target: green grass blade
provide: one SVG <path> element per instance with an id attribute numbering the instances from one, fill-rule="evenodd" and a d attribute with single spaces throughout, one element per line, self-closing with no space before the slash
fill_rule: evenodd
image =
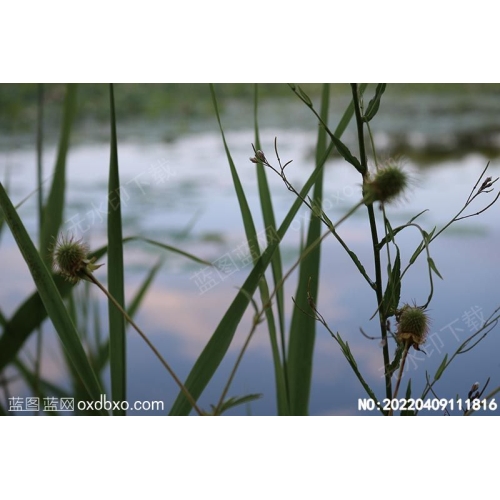
<path id="1" fill-rule="evenodd" d="M 125 310 L 124 285 L 123 247 L 120 192 L 115 107 L 113 85 L 110 85 L 111 132 L 109 182 L 108 187 L 108 216 L 107 220 L 108 240 L 108 291 Z M 113 401 L 126 401 L 126 352 L 125 319 L 122 314 L 111 301 L 108 301 L 111 387 Z M 126 411 L 122 409 L 115 409 L 113 415 L 125 415 Z"/>
<path id="2" fill-rule="evenodd" d="M 146 294 L 157 273 L 163 264 L 164 259 L 160 259 L 160 261 L 156 265 L 152 267 L 145 280 L 132 300 L 129 307 L 127 311 L 129 315 L 133 318 Z"/>
<path id="3" fill-rule="evenodd" d="M 250 394 L 240 397 L 232 397 L 227 400 L 220 406 L 219 411 L 216 415 L 222 415 L 230 409 L 240 405 L 247 404 L 258 399 L 262 398 L 262 394 Z M 214 412 L 216 408 L 212 404 L 212 411 Z"/>
<path id="4" fill-rule="evenodd" d="M 210 87 L 215 111 L 231 173 L 243 221 L 248 244 L 251 251 L 254 265 L 260 255 L 260 251 L 254 221 L 235 166 L 227 144 L 218 109 L 218 105 L 213 84 Z M 276 331 L 274 316 L 272 308 L 267 308 L 265 312 L 272 344 L 274 345 L 273 351 L 277 352 Z M 259 284 L 260 293 L 263 305 L 269 301 L 269 288 L 264 275 Z M 276 233 L 275 224 L 270 223 L 264 227 L 268 243 Z M 278 358 L 275 363 L 277 377 L 283 378 L 281 363 Z M 279 399 L 285 395 L 284 386 L 284 379 L 281 383 L 283 389 L 278 393 Z M 260 180 L 262 185 L 262 177 Z M 287 400 L 284 400 L 285 405 Z M 269 192 L 268 197 L 270 201 Z"/>
<path id="5" fill-rule="evenodd" d="M 49 254 L 49 250 L 53 242 L 57 235 L 62 222 L 63 215 L 66 178 L 66 160 L 69 147 L 69 143 L 71 128 L 76 110 L 77 84 L 68 84 L 66 90 L 66 94 L 63 113 L 63 122 L 54 174 L 52 184 L 44 210 L 43 217 L 43 226 L 41 232 L 40 239 L 41 245 L 40 250 L 41 254 L 47 262 L 50 260 Z"/>
<path id="6" fill-rule="evenodd" d="M 312 375 L 313 355 L 316 330 L 316 320 L 302 311 L 309 311 L 308 292 L 316 299 L 318 290 L 321 247 L 319 244 L 300 264 L 298 285 L 295 300 L 297 307 L 293 311 L 290 333 L 288 356 L 288 375 L 291 415 L 307 415 L 308 411 L 310 390 Z M 320 168 L 327 149 L 327 135 L 324 127 L 319 127 L 316 151 L 316 166 Z M 311 214 L 306 244 L 306 248 L 313 244 L 321 235 L 321 220 Z M 324 123 L 327 123 L 329 102 L 329 84 L 324 84 L 323 89 L 320 115 Z M 323 169 L 315 184 L 313 199 L 320 207 L 323 194 Z"/>
<path id="7" fill-rule="evenodd" d="M 266 310 L 266 318 L 269 331 L 275 374 L 278 414 L 282 416 L 290 414 L 286 376 L 286 361 L 284 291 L 281 286 L 276 293 L 276 300 L 281 347 L 278 344 L 275 321 L 272 307 Z M 271 227 L 275 233 L 277 229 L 269 186 L 267 180 L 265 169 L 261 162 L 256 164 L 259 195 L 265 228 Z M 274 286 L 276 287 L 282 281 L 283 275 L 280 247 L 278 246 L 271 262 Z M 260 143 L 258 120 L 258 84 L 255 85 L 254 108 L 254 120 L 255 146 L 257 150 L 262 149 Z M 264 302 L 269 298 L 263 298 Z"/>
<path id="8" fill-rule="evenodd" d="M 213 264 L 194 255 L 184 251 L 176 247 L 154 240 L 147 238 L 136 236 L 131 236 L 123 239 L 123 243 L 131 241 L 141 241 L 149 244 L 180 255 L 185 257 L 197 263 L 202 264 L 206 266 L 212 266 Z"/>
<path id="9" fill-rule="evenodd" d="M 246 235 L 253 260 L 256 261 L 259 255 L 258 241 L 254 222 L 243 188 L 233 161 L 226 141 L 219 114 L 217 101 L 213 85 L 210 85 L 211 93 L 216 115 L 223 141 L 224 147 L 229 164 L 232 178 L 241 212 Z"/>
<path id="10" fill-rule="evenodd" d="M 45 308 L 38 292 L 34 292 L 17 310 L 4 327 L 3 334 L 0 340 L 0 371 L 13 361 L 24 344 L 36 329 L 47 317 L 47 312 Z M 67 296 L 72 288 L 72 285 L 58 276 L 53 276 L 54 281 L 61 297 Z"/>
<path id="11" fill-rule="evenodd" d="M 249 297 L 253 296 L 277 246 L 277 241 L 269 246 L 254 266 L 249 276 L 238 293 L 193 367 L 185 383 L 188 390 L 195 399 L 199 397 L 210 380 L 227 352 L 237 327 L 250 301 Z M 188 415 L 191 410 L 191 405 L 182 392 L 178 396 L 171 410 L 169 415 Z"/>
<path id="12" fill-rule="evenodd" d="M 96 376 L 92 369 L 74 325 L 63 303 L 62 299 L 49 271 L 41 258 L 3 187 L 0 182 L 0 206 L 4 214 L 7 223 L 28 266 L 45 308 L 73 365 L 78 373 L 90 399 L 97 401 L 103 392 Z"/>
<path id="13" fill-rule="evenodd" d="M 247 239 L 255 263 L 260 253 L 258 245 L 258 240 L 252 215 L 245 196 L 238 174 L 227 145 L 218 110 L 218 106 L 213 85 L 211 85 L 211 89 L 214 106 L 225 149 L 243 220 Z M 268 325 L 271 342 L 273 349 L 276 380 L 278 387 L 278 399 L 280 410 L 283 414 L 289 414 L 287 407 L 286 390 L 285 381 L 278 350 L 276 328 L 273 310 L 272 308 L 267 308 L 265 314 Z M 264 169 L 260 166 L 261 174 L 259 178 L 259 189 L 264 205 L 263 213 L 265 218 L 265 232 L 269 243 L 276 233 L 276 226 L 274 219 L 268 186 L 262 171 Z M 264 276 L 259 284 L 259 287 L 263 305 L 268 302 L 270 294 L 267 282 Z"/>

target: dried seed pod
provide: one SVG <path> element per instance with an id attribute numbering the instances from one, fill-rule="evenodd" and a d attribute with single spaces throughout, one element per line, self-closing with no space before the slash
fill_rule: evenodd
<path id="1" fill-rule="evenodd" d="M 87 258 L 89 251 L 89 247 L 81 240 L 75 240 L 73 236 L 68 236 L 60 235 L 57 240 L 52 250 L 53 254 L 53 261 L 52 265 L 54 272 L 59 274 L 69 281 L 75 284 L 81 279 L 87 279 L 86 272 L 91 272 L 103 265 L 94 265 L 95 257 L 91 259 Z"/>
<path id="2" fill-rule="evenodd" d="M 373 179 L 364 183 L 364 198 L 366 203 L 369 204 L 376 202 L 389 203 L 394 201 L 403 195 L 409 184 L 409 176 L 400 166 L 394 163 L 389 163 L 388 165 L 378 170 Z"/>
<path id="3" fill-rule="evenodd" d="M 414 347 L 419 348 L 417 347 L 425 343 L 429 328 L 429 319 L 427 315 L 420 307 L 405 305 L 401 310 L 399 316 L 397 333 L 396 337 L 399 342 L 410 340 Z"/>

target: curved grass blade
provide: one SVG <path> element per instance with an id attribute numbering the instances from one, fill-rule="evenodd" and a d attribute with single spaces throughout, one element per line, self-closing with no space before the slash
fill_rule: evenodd
<path id="1" fill-rule="evenodd" d="M 254 266 L 245 282 L 228 309 L 202 352 L 195 363 L 185 383 L 186 387 L 195 399 L 199 397 L 212 377 L 227 351 L 240 321 L 250 301 L 249 297 L 253 296 L 260 279 L 266 270 L 280 241 L 284 236 L 302 204 L 302 200 L 297 197 L 276 233 L 276 237 L 268 246 Z M 183 394 L 180 392 L 170 412 L 170 415 L 188 415 L 192 407 Z M 340 137 L 344 131 L 353 115 L 354 109 L 352 101 L 344 113 L 335 133 Z M 300 196 L 304 199 L 322 171 L 322 166 L 314 170 L 300 191 Z"/>
<path id="2" fill-rule="evenodd" d="M 157 273 L 163 264 L 165 259 L 162 258 L 152 267 L 143 283 L 140 287 L 136 294 L 132 299 L 130 304 L 127 310 L 128 315 L 133 318 L 144 298 L 147 292 Z"/>
<path id="3" fill-rule="evenodd" d="M 255 293 L 256 289 L 270 262 L 278 243 L 273 241 L 267 248 L 254 266 L 247 279 L 233 301 L 191 370 L 184 385 L 195 399 L 199 397 L 212 377 L 226 353 L 234 336 L 237 327 L 250 301 L 250 297 Z M 188 415 L 192 407 L 181 391 L 178 396 L 171 410 L 169 415 Z"/>
<path id="4" fill-rule="evenodd" d="M 173 246 L 148 238 L 137 236 L 133 236 L 129 237 L 123 238 L 123 243 L 131 241 L 141 241 L 166 250 L 176 253 L 189 259 L 195 262 L 208 266 L 212 266 L 214 265 L 210 262 L 202 259 L 190 253 L 184 251 Z"/>
<path id="5" fill-rule="evenodd" d="M 210 85 L 211 93 L 216 115 L 221 133 L 226 154 L 229 164 L 232 178 L 241 212 L 246 235 L 254 263 L 259 256 L 259 252 L 258 241 L 254 222 L 243 188 L 229 150 L 223 130 L 218 109 L 217 101 L 213 85 Z"/>
<path id="6" fill-rule="evenodd" d="M 34 292 L 17 310 L 5 325 L 2 336 L 0 339 L 0 371 L 13 361 L 22 347 L 29 337 L 36 329 L 47 317 L 47 312 L 45 308 L 38 292 Z M 58 276 L 53 276 L 54 283 L 61 297 L 67 296 L 72 288 L 72 285 Z"/>
<path id="7" fill-rule="evenodd" d="M 235 166 L 227 144 L 218 109 L 218 105 L 213 85 L 210 86 L 215 111 L 228 161 L 243 221 L 248 244 L 252 254 L 254 264 L 260 256 L 260 252 L 257 233 L 256 233 L 254 221 Z M 276 334 L 276 328 L 273 311 L 270 307 L 265 310 L 266 319 L 268 324 L 272 347 L 274 355 L 278 354 L 278 358 L 274 358 L 276 381 L 278 385 L 278 393 L 279 408 L 285 415 L 289 414 L 283 372 L 279 358 Z M 259 176 L 259 187 L 261 190 L 261 202 L 265 197 L 269 203 L 264 202 L 263 211 L 266 223 L 265 232 L 268 244 L 275 237 L 276 231 L 268 187 L 264 177 Z M 270 295 L 267 281 L 263 275 L 259 285 L 262 302 L 264 304 L 268 303 Z"/>
<path id="8" fill-rule="evenodd" d="M 218 410 L 217 415 L 221 415 L 226 412 L 230 409 L 240 405 L 249 403 L 249 402 L 257 400 L 261 398 L 263 394 L 250 394 L 245 396 L 237 397 L 239 396 L 228 398 L 230 399 L 225 400 Z M 211 404 L 212 410 L 214 416 L 216 408 Z"/>
<path id="9" fill-rule="evenodd" d="M 90 400 L 98 401 L 103 392 L 96 376 L 88 360 L 80 339 L 73 323 L 64 305 L 60 294 L 54 282 L 50 273 L 41 258 L 3 187 L 0 182 L 0 206 L 4 214 L 7 223 L 28 266 L 39 293 L 42 302 L 54 326 L 65 349 L 86 390 Z M 107 414 L 103 409 L 100 413 Z"/>
<path id="10" fill-rule="evenodd" d="M 69 142 L 71 129 L 76 110 L 77 84 L 68 84 L 66 88 L 66 94 L 63 115 L 63 122 L 54 174 L 52 184 L 44 210 L 42 219 L 43 223 L 40 236 L 40 252 L 46 262 L 50 261 L 49 250 L 53 242 L 56 237 L 62 222 L 64 206 L 66 167 L 66 160 L 69 147 Z"/>

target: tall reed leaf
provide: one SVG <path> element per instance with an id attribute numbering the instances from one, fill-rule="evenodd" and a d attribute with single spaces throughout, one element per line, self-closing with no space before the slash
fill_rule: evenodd
<path id="1" fill-rule="evenodd" d="M 48 263 L 49 257 L 49 249 L 57 235 L 62 222 L 64 206 L 65 189 L 66 179 L 66 161 L 72 124 L 75 114 L 76 108 L 77 84 L 68 84 L 66 88 L 66 94 L 63 113 L 63 120 L 53 180 L 45 207 L 42 219 L 43 223 L 40 238 L 40 250 L 42 255 Z"/>
<path id="2" fill-rule="evenodd" d="M 319 284 L 320 251 L 322 246 L 318 245 L 300 264 L 299 279 L 295 300 L 297 307 L 293 310 L 288 353 L 288 376 L 291 411 L 293 415 L 307 415 L 308 411 L 316 327 L 316 322 L 314 318 L 303 311 L 309 311 L 308 294 L 316 298 Z M 327 135 L 324 127 L 319 127 L 316 151 L 316 166 L 321 168 L 327 147 L 326 143 Z M 306 247 L 314 243 L 321 235 L 321 222 L 320 218 L 311 213 L 311 217 L 307 236 Z M 323 86 L 320 116 L 324 123 L 327 125 L 329 101 L 329 84 Z M 314 186 L 313 201 L 320 207 L 323 194 L 323 168 Z"/>
<path id="3" fill-rule="evenodd" d="M 43 304 L 56 330 L 63 345 L 88 394 L 90 400 L 98 401 L 103 392 L 96 376 L 88 360 L 80 339 L 73 323 L 64 305 L 60 294 L 52 278 L 51 274 L 42 260 L 17 213 L 3 187 L 0 182 L 0 206 L 4 214 L 6 221 L 27 264 L 39 293 Z M 102 409 L 101 414 L 107 414 Z"/>
<path id="4" fill-rule="evenodd" d="M 287 382 L 286 379 L 286 364 L 284 292 L 281 286 L 277 291 L 276 296 L 279 330 L 280 335 L 281 351 L 278 342 L 273 312 L 273 308 L 267 308 L 266 315 L 270 337 L 276 383 L 278 415 L 282 416 L 290 414 Z M 273 233 L 276 232 L 276 224 L 270 191 L 266 175 L 265 169 L 261 162 L 256 165 L 259 194 L 264 224 L 265 228 L 272 228 Z M 274 286 L 276 287 L 282 281 L 283 275 L 281 254 L 279 246 L 278 246 L 271 262 Z M 255 85 L 254 106 L 254 124 L 255 144 L 256 150 L 261 150 L 258 121 L 258 84 Z M 263 297 L 264 304 L 269 297 Z"/>
<path id="5" fill-rule="evenodd" d="M 215 91 L 213 85 L 210 85 L 211 93 L 217 119 L 230 169 L 231 174 L 241 212 L 246 235 L 254 262 L 256 261 L 259 256 L 258 241 L 254 222 L 244 191 L 226 141 L 220 118 Z"/>
<path id="6" fill-rule="evenodd" d="M 117 144 L 116 121 L 113 84 L 110 84 L 111 139 L 110 150 L 110 161 L 108 191 L 108 218 L 107 222 L 108 242 L 108 291 L 124 309 L 125 307 L 122 229 L 119 174 Z M 125 319 L 122 314 L 111 301 L 108 301 L 110 352 L 110 364 L 112 397 L 114 401 L 126 401 L 126 352 Z M 122 409 L 113 410 L 114 415 L 125 415 L 126 411 Z"/>
<path id="7" fill-rule="evenodd" d="M 252 253 L 253 261 L 255 263 L 259 257 L 260 252 L 253 217 L 249 207 L 235 166 L 228 147 L 220 118 L 217 101 L 213 85 L 210 85 L 215 111 L 228 161 L 245 229 L 247 240 Z M 278 387 L 278 398 L 280 410 L 285 414 L 289 413 L 287 408 L 286 391 L 281 363 L 277 357 L 278 350 L 275 319 L 272 308 L 267 308 L 265 312 L 270 334 L 271 342 L 273 349 Z M 263 211 L 265 223 L 265 231 L 268 243 L 276 236 L 276 226 L 274 222 L 274 217 L 270 200 L 270 196 L 266 181 L 260 175 L 259 182 L 261 200 L 264 204 Z M 266 278 L 263 276 L 259 284 L 259 288 L 263 304 L 268 303 L 270 295 Z"/>
<path id="8" fill-rule="evenodd" d="M 24 344 L 37 327 L 47 318 L 47 312 L 44 307 L 43 303 L 38 292 L 34 292 L 16 311 L 6 324 L 4 328 L 2 337 L 0 339 L 0 372 L 8 364 L 13 361 Z M 71 289 L 72 285 L 58 276 L 53 276 L 54 281 L 58 289 L 61 296 L 65 297 Z"/>

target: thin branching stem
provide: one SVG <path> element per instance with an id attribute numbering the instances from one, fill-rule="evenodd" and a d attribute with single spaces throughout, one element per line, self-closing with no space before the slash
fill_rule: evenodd
<path id="1" fill-rule="evenodd" d="M 455 222 L 471 217 L 479 215 L 491 207 L 500 198 L 500 191 L 496 196 L 492 202 L 476 213 L 463 216 L 461 215 L 471 203 L 481 194 L 491 192 L 490 188 L 498 179 L 491 180 L 491 177 L 487 178 L 476 192 L 477 187 L 489 167 L 490 163 L 488 162 L 486 166 L 483 170 L 464 205 L 454 217 L 428 240 L 429 245 L 433 241 Z M 423 246 L 418 253 L 414 256 L 414 261 L 420 254 L 424 248 Z M 410 266 L 409 264 L 400 276 L 404 275 Z M 395 233 L 407 226 L 407 224 L 394 231 Z M 412 221 L 416 218 L 415 216 Z"/>
<path id="2" fill-rule="evenodd" d="M 500 320 L 500 306 L 495 309 L 485 321 L 480 329 L 469 337 L 459 346 L 451 357 L 447 361 L 441 373 L 441 376 L 457 356 L 466 352 L 472 347 L 474 347 L 488 335 L 497 325 Z M 439 378 L 434 380 L 429 384 L 428 382 L 422 393 L 421 399 L 425 399 L 427 395 Z M 468 344 L 478 337 L 479 337 L 472 346 Z"/>
<path id="3" fill-rule="evenodd" d="M 257 160 L 280 176 L 288 190 L 295 194 L 310 211 L 313 215 L 317 216 L 330 231 L 347 253 L 371 288 L 375 290 L 376 286 L 375 282 L 369 277 L 364 268 L 344 241 L 337 232 L 335 226 L 323 210 L 319 206 L 315 206 L 303 197 L 300 194 L 289 181 L 286 176 L 284 170 L 287 165 L 291 163 L 292 160 L 288 161 L 284 166 L 282 166 L 277 147 L 277 140 L 275 137 L 275 152 L 280 168 L 279 170 L 271 165 L 263 153 L 254 159 Z M 254 151 L 257 156 L 257 151 L 254 145 L 252 144 Z"/>

